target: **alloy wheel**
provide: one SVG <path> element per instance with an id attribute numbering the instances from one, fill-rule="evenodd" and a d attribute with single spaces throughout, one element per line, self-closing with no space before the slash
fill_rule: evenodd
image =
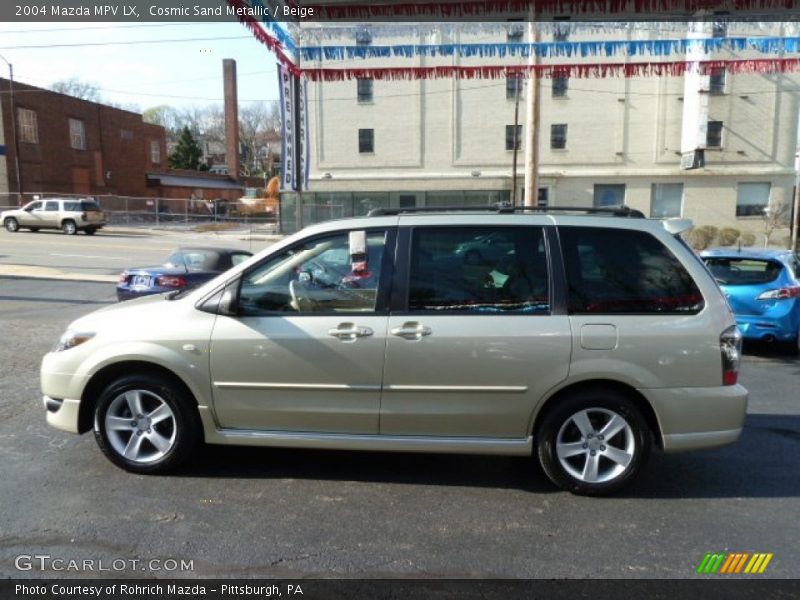
<path id="1" fill-rule="evenodd" d="M 159 460 L 169 453 L 176 443 L 177 431 L 175 414 L 165 400 L 150 390 L 132 389 L 119 394 L 110 404 L 103 421 L 103 425 L 110 444 L 115 452 L 130 461 L 141 464 L 151 463 Z"/>

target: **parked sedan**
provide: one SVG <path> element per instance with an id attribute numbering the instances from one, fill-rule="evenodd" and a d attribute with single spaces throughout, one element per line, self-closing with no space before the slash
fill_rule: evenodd
<path id="1" fill-rule="evenodd" d="M 117 287 L 117 296 L 120 301 L 148 295 L 195 287 L 207 281 L 252 256 L 250 252 L 234 249 L 203 247 L 185 247 L 173 252 L 161 266 L 127 269 L 121 274 Z"/>
<path id="2" fill-rule="evenodd" d="M 773 250 L 725 248 L 708 250 L 701 253 L 703 259 L 727 296 L 744 338 L 756 341 L 779 342 L 795 353 L 800 347 L 800 269 L 797 257 L 787 250 Z"/>

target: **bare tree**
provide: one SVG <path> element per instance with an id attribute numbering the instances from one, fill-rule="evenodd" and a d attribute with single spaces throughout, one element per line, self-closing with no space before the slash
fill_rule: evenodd
<path id="1" fill-rule="evenodd" d="M 93 102 L 102 102 L 102 96 L 98 86 L 90 82 L 83 81 L 76 77 L 69 78 L 57 81 L 51 84 L 50 89 L 56 92 Z"/>
<path id="2" fill-rule="evenodd" d="M 788 225 L 789 217 L 789 207 L 785 202 L 781 201 L 769 203 L 764 209 L 763 213 L 764 231 L 764 248 L 768 247 L 772 235 L 776 229 L 783 228 Z"/>
<path id="3" fill-rule="evenodd" d="M 280 115 L 277 102 L 262 102 L 249 103 L 239 111 L 239 136 L 242 153 L 240 160 L 240 167 L 242 174 L 250 176 L 264 174 L 266 167 L 266 134 L 277 130 L 280 125 Z"/>

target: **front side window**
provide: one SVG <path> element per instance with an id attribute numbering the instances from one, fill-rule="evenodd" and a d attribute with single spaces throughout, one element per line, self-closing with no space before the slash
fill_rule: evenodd
<path id="1" fill-rule="evenodd" d="M 769 201 L 771 186 L 770 182 L 763 182 L 759 183 L 739 183 L 737 187 L 737 196 L 736 217 L 757 216 L 763 216 L 765 210 L 769 205 Z"/>
<path id="2" fill-rule="evenodd" d="M 417 228 L 413 233 L 409 287 L 408 307 L 410 311 L 434 311 L 442 313 L 467 312 L 486 314 L 510 313 L 545 314 L 550 311 L 548 268 L 542 227 L 438 227 L 434 228 Z"/>
<path id="3" fill-rule="evenodd" d="M 366 233 L 362 231 L 332 235 L 302 243 L 280 253 L 245 273 L 240 286 L 239 307 L 241 315 L 254 316 L 275 313 L 322 313 L 373 312 L 376 307 L 386 236 L 386 231 Z"/>
<path id="4" fill-rule="evenodd" d="M 86 150 L 86 145 L 85 126 L 83 121 L 78 119 L 69 118 L 70 147 L 74 149 L 82 150 Z"/>
<path id="5" fill-rule="evenodd" d="M 703 308 L 703 298 L 692 277 L 668 248 L 649 233 L 632 230 L 585 227 L 560 227 L 559 232 L 565 263 L 568 286 L 568 305 L 570 314 L 624 314 L 695 313 Z"/>
<path id="6" fill-rule="evenodd" d="M 20 142 L 38 144 L 38 130 L 37 113 L 33 110 L 22 108 L 17 108 L 18 126 L 18 134 Z"/>

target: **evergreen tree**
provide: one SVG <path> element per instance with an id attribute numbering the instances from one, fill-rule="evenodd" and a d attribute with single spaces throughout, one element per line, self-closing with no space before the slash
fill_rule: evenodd
<path id="1" fill-rule="evenodd" d="M 178 143 L 173 152 L 169 157 L 169 167 L 176 169 L 182 169 L 199 170 L 202 151 L 192 134 L 188 126 L 184 126 L 180 133 Z"/>

